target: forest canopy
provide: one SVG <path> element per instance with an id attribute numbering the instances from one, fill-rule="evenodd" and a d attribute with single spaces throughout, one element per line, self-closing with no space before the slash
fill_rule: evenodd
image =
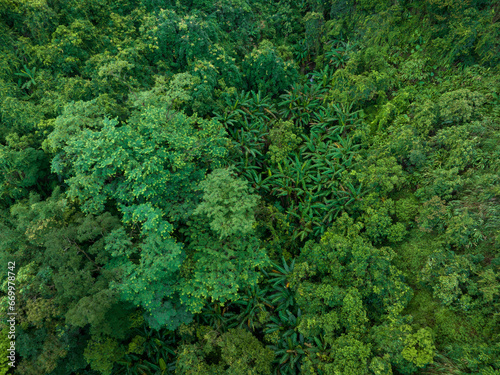
<path id="1" fill-rule="evenodd" d="M 249 375 L 373 375 L 500 374 L 500 5 L 492 0 L 214 0 L 0 0 L 0 264 L 3 268 L 0 295 L 0 374 L 39 375 Z M 15 339 L 8 320 L 15 306 Z M 15 361 L 6 357 L 14 341 Z"/>

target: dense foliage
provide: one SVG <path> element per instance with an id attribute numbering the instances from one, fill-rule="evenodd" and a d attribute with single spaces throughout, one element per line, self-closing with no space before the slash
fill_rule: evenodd
<path id="1" fill-rule="evenodd" d="M 0 374 L 40 375 L 181 374 L 300 374 L 321 375 L 500 374 L 500 6 L 492 0 L 299 0 L 177 0 L 0 0 L 0 263 L 3 267 L 0 296 Z M 16 263 L 16 364 L 12 369 L 7 362 L 8 261 Z"/>

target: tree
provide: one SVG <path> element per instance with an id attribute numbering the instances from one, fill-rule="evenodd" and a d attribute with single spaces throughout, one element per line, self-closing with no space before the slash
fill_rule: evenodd
<path id="1" fill-rule="evenodd" d="M 188 375 L 191 374 L 234 374 L 238 375 L 249 374 L 255 375 L 262 374 L 267 374 L 271 372 L 271 362 L 274 356 L 272 351 L 264 346 L 249 332 L 243 329 L 231 329 L 227 332 L 221 335 L 217 332 L 209 329 L 199 330 L 203 332 L 200 343 L 181 346 L 176 368 L 176 374 Z"/>
<path id="2" fill-rule="evenodd" d="M 215 170 L 207 176 L 206 180 L 202 181 L 199 186 L 204 190 L 203 202 L 200 203 L 193 214 L 206 214 L 211 221 L 210 225 L 213 231 L 219 234 L 221 239 L 230 235 L 245 235 L 252 232 L 255 221 L 254 216 L 254 212 L 258 199 L 258 195 L 249 194 L 248 189 L 247 182 L 243 180 L 234 178 L 234 168 L 220 169 Z"/>
<path id="3" fill-rule="evenodd" d="M 107 240 L 106 249 L 112 259 L 107 269 L 122 269 L 121 282 L 112 284 L 121 294 L 121 298 L 142 307 L 148 311 L 150 324 L 158 328 L 166 324 L 173 330 L 182 322 L 190 321 L 190 314 L 180 304 L 179 287 L 175 288 L 179 270 L 185 256 L 182 244 L 176 242 L 170 234 L 174 228 L 169 219 L 176 223 L 185 222 L 195 209 L 198 196 L 195 187 L 209 169 L 219 166 L 225 154 L 226 141 L 223 131 L 215 121 L 208 121 L 159 108 L 151 107 L 132 117 L 128 124 L 119 127 L 117 120 L 104 119 L 102 129 L 95 131 L 86 128 L 67 141 L 67 146 L 54 158 L 53 167 L 56 173 L 67 175 L 68 197 L 80 203 L 83 211 L 89 214 L 99 214 L 108 207 L 121 214 L 123 224 L 133 232 L 129 235 L 124 228 L 116 229 Z M 141 229 L 133 234 L 134 227 Z"/>
<path id="4" fill-rule="evenodd" d="M 87 364 L 83 356 L 83 351 L 91 335 L 107 335 L 116 340 L 122 340 L 130 327 L 130 317 L 132 306 L 119 302 L 117 294 L 109 285 L 116 277 L 115 272 L 107 271 L 104 266 L 110 260 L 105 251 L 105 238 L 120 225 L 119 219 L 107 213 L 84 216 L 68 203 L 57 188 L 49 199 L 44 200 L 32 193 L 28 200 L 19 202 L 12 206 L 10 219 L 2 221 L 1 259 L 16 262 L 16 302 L 18 307 L 16 320 L 19 330 L 16 334 L 16 348 L 21 356 L 19 367 L 25 374 L 45 374 L 61 366 L 70 372 L 84 368 Z M 2 312 L 7 306 L 5 294 L 2 298 Z"/>
<path id="5" fill-rule="evenodd" d="M 296 295 L 297 301 L 303 313 L 298 329 L 306 338 L 323 337 L 325 344 L 322 349 L 322 354 L 317 358 L 309 357 L 308 366 L 332 374 L 341 371 L 351 374 L 368 374 L 370 362 L 376 357 L 386 358 L 397 370 L 412 374 L 416 369 L 411 363 L 417 363 L 419 367 L 432 362 L 433 352 L 432 341 L 428 342 L 430 346 L 421 353 L 410 348 L 416 336 L 408 336 L 413 329 L 408 323 L 410 319 L 402 314 L 412 295 L 411 289 L 401 281 L 401 273 L 391 262 L 395 255 L 390 248 L 375 248 L 358 234 L 364 225 L 355 222 L 345 214 L 336 223 L 334 227 L 323 235 L 319 244 L 311 241 L 307 242 L 299 257 L 293 273 L 292 282 L 297 289 Z M 404 339 L 409 343 L 407 349 L 398 343 Z M 430 336 L 426 332 L 424 340 L 430 340 Z"/>
<path id="6" fill-rule="evenodd" d="M 203 199 L 195 209 L 186 229 L 182 231 L 185 236 L 186 249 L 188 258 L 183 268 L 184 278 L 182 290 L 183 295 L 191 297 L 192 301 L 186 302 L 192 306 L 193 311 L 200 312 L 205 298 L 209 298 L 222 304 L 239 298 L 238 292 L 243 289 L 253 287 L 258 283 L 260 276 L 258 269 L 268 264 L 268 258 L 255 233 L 255 220 L 254 215 L 258 199 L 257 195 L 251 194 L 247 182 L 240 178 L 235 178 L 233 167 L 226 169 L 217 169 L 208 175 L 198 186 L 204 191 Z"/>

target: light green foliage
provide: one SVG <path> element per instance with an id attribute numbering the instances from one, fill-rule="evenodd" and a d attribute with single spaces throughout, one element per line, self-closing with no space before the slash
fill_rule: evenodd
<path id="1" fill-rule="evenodd" d="M 366 230 L 366 235 L 375 243 L 379 243 L 386 239 L 392 242 L 398 242 L 402 240 L 406 234 L 406 228 L 404 224 L 400 222 L 394 223 L 392 218 L 395 214 L 395 204 L 392 199 L 388 199 L 381 201 L 376 194 L 371 194 L 365 198 L 364 204 L 367 206 L 361 220 L 363 220 Z"/>
<path id="2" fill-rule="evenodd" d="M 456 167 L 461 171 L 473 166 L 478 159 L 483 155 L 479 147 L 480 138 L 471 134 L 472 133 L 478 133 L 479 127 L 468 125 L 462 126 L 456 126 L 439 130 L 435 137 L 433 137 L 434 142 L 434 147 L 439 150 L 438 155 L 445 167 L 451 169 Z"/>
<path id="3" fill-rule="evenodd" d="M 383 196 L 400 187 L 403 183 L 405 174 L 400 165 L 395 157 L 389 156 L 386 152 L 382 152 L 378 155 L 374 154 L 369 157 L 364 164 L 365 164 L 358 174 L 360 182 L 366 186 L 375 189 Z"/>
<path id="4" fill-rule="evenodd" d="M 341 320 L 345 326 L 347 331 L 355 334 L 359 333 L 363 333 L 366 329 L 365 325 L 368 321 L 367 317 L 366 312 L 363 308 L 363 303 L 360 295 L 357 289 L 351 288 L 347 293 L 343 299 L 342 303 Z"/>
<path id="5" fill-rule="evenodd" d="M 210 230 L 209 220 L 206 216 L 198 217 L 194 216 L 193 221 L 188 223 L 188 228 L 184 233 L 188 236 L 189 244 L 187 248 L 188 258 L 183 266 L 183 271 L 185 275 L 181 289 L 182 300 L 194 312 L 199 312 L 205 303 L 206 298 L 223 303 L 238 299 L 238 292 L 243 289 L 255 286 L 259 282 L 260 275 L 257 269 L 265 266 L 268 262 L 267 256 L 256 237 L 250 225 L 245 235 L 239 230 L 222 237 L 215 229 Z"/>
<path id="6" fill-rule="evenodd" d="M 0 342 L 0 348 L 3 352 L 4 353 L 8 353 L 9 356 L 11 354 L 7 352 L 9 351 L 10 345 L 11 340 L 9 340 L 7 332 L 8 332 L 8 328 L 5 324 L 0 332 L 2 336 L 2 338 Z M 4 354 L 1 360 L 0 365 L 0 375 L 5 375 L 8 371 L 10 367 L 8 364 L 9 360 L 5 354 Z"/>
<path id="7" fill-rule="evenodd" d="M 368 373 L 369 359 L 374 355 L 388 355 L 387 359 L 394 364 L 401 363 L 403 346 L 392 349 L 383 344 L 381 333 L 388 326 L 398 326 L 403 318 L 402 312 L 411 298 L 411 289 L 400 280 L 401 273 L 391 263 L 394 255 L 388 248 L 376 249 L 359 236 L 360 225 L 353 226 L 353 221 L 344 215 L 338 222 L 336 229 L 328 232 L 322 238 L 320 244 L 307 243 L 300 256 L 294 272 L 294 282 L 297 288 L 296 298 L 303 314 L 298 330 L 307 337 L 323 335 L 326 344 L 331 345 L 331 349 L 327 350 L 328 355 L 314 365 L 326 372 L 345 371 L 349 373 Z M 368 339 L 370 334 L 380 338 L 374 341 L 381 344 L 372 347 Z"/>
<path id="8" fill-rule="evenodd" d="M 376 357 L 375 357 L 371 360 L 370 365 L 370 370 L 376 375 L 391 375 L 393 374 L 391 365 L 387 362 L 386 358 Z"/>
<path id="9" fill-rule="evenodd" d="M 445 251 L 441 250 L 435 252 L 430 256 L 426 265 L 420 272 L 420 280 L 433 285 L 434 296 L 440 299 L 445 306 L 450 306 L 459 311 L 468 312 L 480 306 L 491 308 L 492 306 L 487 305 L 490 298 L 488 292 L 484 293 L 485 289 L 480 290 L 481 285 L 487 283 L 491 286 L 496 284 L 496 277 L 491 273 L 494 269 L 488 268 L 486 270 L 481 268 L 481 257 L 471 255 L 458 255 L 451 251 Z M 489 276 L 489 282 L 485 282 L 485 275 Z"/>
<path id="10" fill-rule="evenodd" d="M 401 66 L 401 79 L 405 81 L 411 81 L 415 82 L 422 81 L 428 78 L 430 74 L 426 70 L 426 64 L 428 64 L 428 58 L 423 58 L 417 56 L 404 62 Z"/>
<path id="11" fill-rule="evenodd" d="M 124 349 L 120 347 L 116 341 L 110 338 L 102 337 L 103 338 L 96 339 L 89 342 L 84 354 L 86 359 L 90 364 L 92 369 L 95 370 L 104 375 L 108 375 L 112 374 L 112 370 L 114 363 L 122 358 L 125 353 Z"/>
<path id="12" fill-rule="evenodd" d="M 147 339 L 142 336 L 135 336 L 130 343 L 127 352 L 129 353 L 133 353 L 142 354 L 144 350 L 144 344 L 146 340 Z"/>
<path id="13" fill-rule="evenodd" d="M 370 346 L 358 340 L 353 335 L 343 335 L 333 342 L 331 353 L 332 351 L 331 358 L 333 359 L 333 363 L 324 365 L 324 373 L 333 375 L 339 373 L 347 375 L 353 375 L 357 374 L 362 375 L 369 375 L 367 363 L 371 353 Z"/>
<path id="14" fill-rule="evenodd" d="M 486 302 L 493 302 L 498 295 L 500 295 L 500 290 L 499 275 L 492 269 L 488 269 L 481 273 L 480 274 L 480 279 L 477 281 L 480 285 L 479 291 L 484 295 Z"/>
<path id="15" fill-rule="evenodd" d="M 403 358 L 413 363 L 418 367 L 422 367 L 432 362 L 434 357 L 435 351 L 435 346 L 434 346 L 431 333 L 429 329 L 420 329 L 420 330 L 408 336 L 405 341 L 405 347 L 402 352 Z"/>
<path id="16" fill-rule="evenodd" d="M 218 344 L 221 348 L 221 356 L 223 361 L 231 366 L 226 371 L 232 374 L 265 374 L 271 372 L 271 362 L 274 356 L 271 350 L 265 347 L 249 332 L 239 329 L 229 330 L 227 334 L 222 335 L 220 344 Z M 250 372 L 248 367 L 251 368 Z"/>
<path id="17" fill-rule="evenodd" d="M 219 235 L 221 239 L 231 235 L 246 235 L 252 231 L 255 223 L 254 214 L 255 208 L 258 201 L 258 196 L 251 194 L 246 181 L 234 177 L 233 167 L 229 169 L 217 169 L 210 173 L 204 181 L 200 182 L 200 188 L 204 190 L 203 200 L 195 209 L 194 214 L 205 214 L 210 220 L 210 227 Z"/>
<path id="18" fill-rule="evenodd" d="M 453 123 L 460 123 L 466 121 L 470 121 L 476 113 L 476 108 L 484 104 L 484 96 L 477 92 L 472 92 L 468 89 L 458 89 L 460 90 L 451 91 L 446 93 L 441 96 L 438 102 L 438 106 L 440 111 L 440 118 L 444 124 Z"/>
<path id="19" fill-rule="evenodd" d="M 403 198 L 398 200 L 394 202 L 395 208 L 395 214 L 398 220 L 404 222 L 408 222 L 413 221 L 418 211 L 419 206 L 419 202 L 414 195 L 411 195 L 407 198 Z"/>
<path id="20" fill-rule="evenodd" d="M 227 60 L 227 64 L 234 67 L 234 62 L 224 55 L 219 55 L 225 51 L 220 51 L 214 48 L 209 48 L 214 51 L 210 54 L 214 62 L 207 60 L 198 60 L 192 64 L 190 73 L 197 79 L 198 83 L 192 91 L 193 101 L 186 106 L 189 111 L 193 111 L 202 115 L 206 114 L 209 110 L 215 106 L 215 98 L 221 94 L 227 94 L 227 92 L 235 88 L 227 89 L 226 79 L 230 85 L 235 83 L 231 77 L 221 78 L 219 72 L 224 71 L 220 66 L 223 60 Z"/>
<path id="21" fill-rule="evenodd" d="M 181 347 L 176 366 L 176 374 L 186 375 L 193 374 L 221 374 L 250 375 L 267 374 L 271 372 L 271 362 L 274 356 L 272 351 L 264 346 L 249 332 L 242 329 L 230 329 L 229 331 L 221 335 L 214 331 L 207 330 L 201 339 L 200 344 L 192 345 L 185 345 Z"/>
<path id="22" fill-rule="evenodd" d="M 431 130 L 437 123 L 438 119 L 438 108 L 435 102 L 429 98 L 425 98 L 418 103 L 412 103 L 412 107 L 414 115 L 414 123 L 416 128 L 420 134 L 427 135 Z"/>
<path id="23" fill-rule="evenodd" d="M 484 223 L 481 219 L 476 217 L 466 210 L 463 211 L 455 209 L 453 213 L 453 217 L 448 221 L 448 226 L 446 231 L 446 235 L 448 238 L 450 243 L 455 246 L 468 248 L 477 246 L 485 237 L 482 230 Z"/>
<path id="24" fill-rule="evenodd" d="M 143 91 L 133 95 L 133 106 L 139 109 L 143 107 L 156 106 L 156 107 L 165 106 L 171 109 L 177 109 L 192 98 L 189 92 L 193 90 L 193 86 L 199 84 L 199 80 L 188 73 L 180 73 L 173 76 L 168 82 L 164 76 L 155 76 L 155 85 L 151 90 Z"/>
<path id="25" fill-rule="evenodd" d="M 371 132 L 375 133 L 387 127 L 389 127 L 386 132 L 392 135 L 401 137 L 405 135 L 390 129 L 389 125 L 392 123 L 397 126 L 401 122 L 407 122 L 408 118 L 405 114 L 407 112 L 409 105 L 409 101 L 412 97 L 411 90 L 404 90 L 404 89 L 397 92 L 396 96 L 392 100 L 388 101 L 385 95 L 382 93 L 378 99 L 379 104 L 375 105 L 376 113 L 372 115 L 374 118 L 370 124 Z M 398 122 L 393 120 L 398 119 Z"/>
<path id="26" fill-rule="evenodd" d="M 480 374 L 483 375 L 496 375 L 500 374 L 500 370 L 496 370 L 491 367 L 487 367 L 487 368 L 482 369 Z"/>
<path id="27" fill-rule="evenodd" d="M 372 341 L 374 344 L 374 351 L 385 359 L 391 368 L 399 373 L 408 374 L 418 373 L 418 368 L 411 362 L 403 357 L 403 352 L 405 348 L 404 344 L 406 339 L 412 333 L 412 328 L 408 323 L 411 318 L 407 317 L 399 317 L 398 319 L 394 319 L 389 322 L 385 321 L 384 323 L 373 328 L 371 334 Z"/>
<path id="28" fill-rule="evenodd" d="M 43 148 L 48 152 L 54 153 L 59 152 L 65 147 L 72 138 L 80 136 L 82 131 L 86 129 L 93 130 L 100 130 L 102 127 L 102 121 L 105 116 L 113 112 L 113 101 L 105 94 L 88 102 L 80 101 L 66 105 L 61 115 L 56 118 L 53 124 L 53 129 L 43 143 Z"/>

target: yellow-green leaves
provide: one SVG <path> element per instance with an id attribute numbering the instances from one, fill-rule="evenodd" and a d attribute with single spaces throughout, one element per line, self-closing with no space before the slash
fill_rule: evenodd
<path id="1" fill-rule="evenodd" d="M 207 176 L 207 179 L 201 182 L 200 187 L 204 190 L 203 202 L 199 204 L 194 213 L 199 213 L 206 214 L 211 221 L 210 226 L 222 238 L 226 237 L 233 234 L 240 234 L 245 235 L 251 232 L 255 220 L 254 216 L 254 212 L 258 199 L 258 195 L 249 194 L 249 189 L 246 181 L 235 178 L 232 174 L 232 169 L 217 169 Z"/>
<path id="2" fill-rule="evenodd" d="M 405 341 L 405 347 L 402 352 L 403 359 L 404 358 L 418 367 L 422 367 L 428 364 L 433 362 L 434 357 L 436 348 L 435 348 L 432 336 L 431 330 L 427 328 L 423 328 L 418 331 L 408 336 Z"/>
<path id="3" fill-rule="evenodd" d="M 88 344 L 84 354 L 85 358 L 90 364 L 92 369 L 98 371 L 104 375 L 111 375 L 114 363 L 124 357 L 125 351 L 116 340 L 108 337 L 94 337 Z"/>
<path id="4" fill-rule="evenodd" d="M 176 374 L 191 375 L 228 374 L 234 374 L 263 375 L 271 373 L 271 363 L 274 357 L 273 350 L 264 347 L 261 342 L 249 332 L 243 329 L 232 329 L 221 335 L 214 331 L 209 330 L 201 339 L 199 343 L 192 345 L 182 345 L 180 350 L 176 368 Z"/>

